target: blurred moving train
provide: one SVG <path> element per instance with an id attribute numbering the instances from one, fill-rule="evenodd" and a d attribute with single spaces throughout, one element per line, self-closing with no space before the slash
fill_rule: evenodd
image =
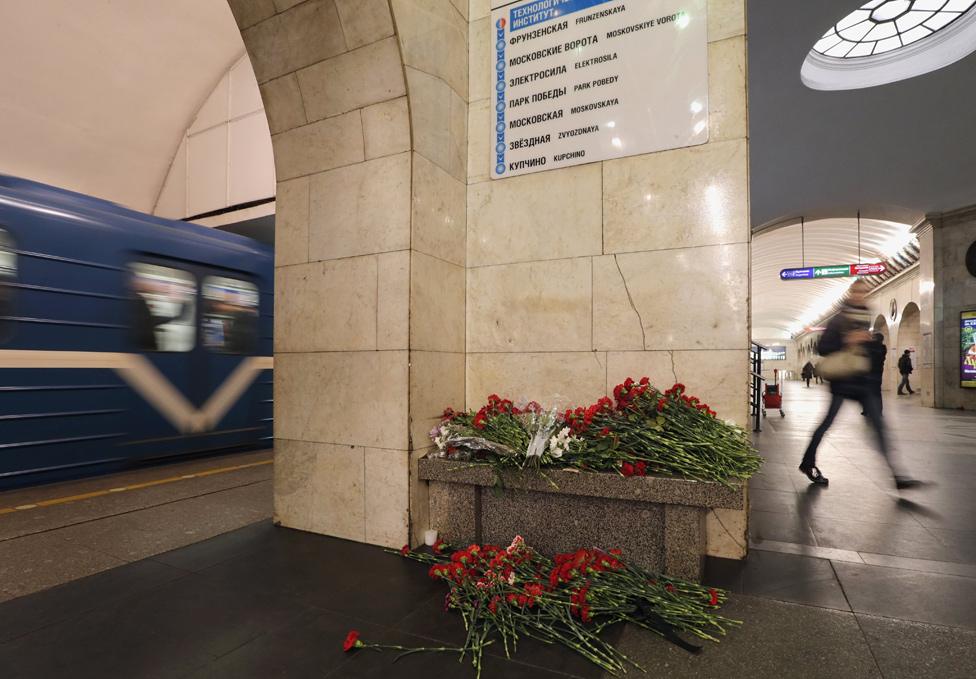
<path id="1" fill-rule="evenodd" d="M 0 489 L 105 472 L 173 457 L 268 446 L 272 436 L 273 251 L 247 238 L 199 226 L 150 216 L 102 200 L 29 181 L 0 175 Z"/>

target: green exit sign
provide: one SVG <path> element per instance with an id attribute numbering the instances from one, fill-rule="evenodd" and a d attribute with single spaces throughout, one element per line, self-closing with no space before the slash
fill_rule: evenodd
<path id="1" fill-rule="evenodd" d="M 814 278 L 848 277 L 851 276 L 851 269 L 850 265 L 839 265 L 835 266 L 814 267 Z"/>

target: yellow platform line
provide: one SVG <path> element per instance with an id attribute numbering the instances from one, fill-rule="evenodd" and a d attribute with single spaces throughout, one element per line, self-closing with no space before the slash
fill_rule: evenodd
<path id="1" fill-rule="evenodd" d="M 116 487 L 68 496 L 39 501 L 14 507 L 0 508 L 0 515 L 30 510 L 37 508 L 55 506 L 117 493 L 147 488 L 197 478 L 201 478 L 266 465 L 273 463 L 273 458 L 256 462 L 206 470 L 197 472 L 132 484 L 120 487 Z"/>

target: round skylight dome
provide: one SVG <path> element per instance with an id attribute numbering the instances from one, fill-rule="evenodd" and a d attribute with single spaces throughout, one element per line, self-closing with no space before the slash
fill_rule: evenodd
<path id="1" fill-rule="evenodd" d="M 976 50 L 976 0 L 871 0 L 839 21 L 826 32 L 809 53 L 801 70 L 801 78 L 809 88 L 824 90 L 856 89 L 893 82 L 933 71 L 955 62 Z"/>

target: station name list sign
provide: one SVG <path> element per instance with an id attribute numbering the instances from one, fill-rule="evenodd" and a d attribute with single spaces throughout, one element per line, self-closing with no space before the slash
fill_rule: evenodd
<path id="1" fill-rule="evenodd" d="M 493 179 L 706 143 L 708 139 L 708 82 L 706 0 L 494 0 L 492 15 L 492 68 L 494 76 L 491 170 Z"/>

